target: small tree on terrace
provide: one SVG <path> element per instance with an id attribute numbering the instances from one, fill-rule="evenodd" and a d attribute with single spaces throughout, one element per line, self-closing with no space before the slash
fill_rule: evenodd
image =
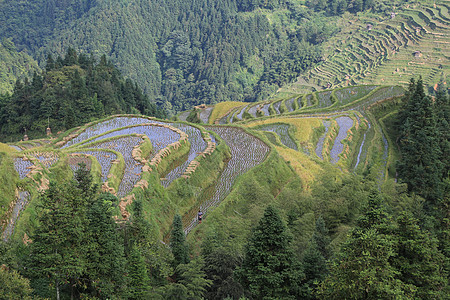
<path id="1" fill-rule="evenodd" d="M 170 245 L 174 258 L 173 267 L 176 268 L 180 264 L 185 264 L 189 263 L 189 259 L 188 246 L 186 242 L 186 238 L 183 229 L 182 221 L 181 216 L 177 214 L 174 217 L 173 224 L 173 228 L 171 234 Z"/>

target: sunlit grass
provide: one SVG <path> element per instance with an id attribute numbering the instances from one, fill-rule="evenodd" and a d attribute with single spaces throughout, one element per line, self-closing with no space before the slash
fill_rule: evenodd
<path id="1" fill-rule="evenodd" d="M 4 152 L 8 153 L 17 152 L 17 150 L 11 147 L 6 144 L 2 143 L 0 143 L 0 152 Z"/>
<path id="2" fill-rule="evenodd" d="M 311 159 L 305 154 L 301 152 L 296 151 L 292 149 L 283 147 L 275 146 L 276 149 L 281 156 L 286 161 L 290 163 L 291 167 L 295 170 L 296 174 L 300 177 L 305 192 L 310 191 L 311 185 L 315 180 L 322 170 L 319 164 L 318 164 Z"/>
<path id="3" fill-rule="evenodd" d="M 229 101 L 225 102 L 222 102 L 215 105 L 214 109 L 211 113 L 209 120 L 209 124 L 214 124 L 214 121 L 219 119 L 223 117 L 232 109 L 236 107 L 242 106 L 247 104 L 245 102 Z"/>
<path id="4" fill-rule="evenodd" d="M 314 128 L 320 127 L 322 124 L 321 118 L 274 118 L 272 119 L 268 119 L 260 121 L 253 122 L 245 125 L 248 127 L 253 127 L 257 126 L 270 124 L 275 123 L 285 123 L 294 126 L 295 129 L 292 136 L 299 144 L 310 141 L 311 137 L 312 137 Z"/>

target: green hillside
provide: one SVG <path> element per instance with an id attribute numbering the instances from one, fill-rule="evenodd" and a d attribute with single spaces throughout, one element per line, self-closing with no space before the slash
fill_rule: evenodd
<path id="1" fill-rule="evenodd" d="M 406 86 L 409 82 L 409 77 L 421 75 L 427 85 L 432 86 L 441 82 L 448 82 L 450 65 L 448 43 L 450 32 L 447 1 L 436 1 L 432 2 L 423 1 L 415 3 L 406 2 L 382 13 L 362 13 L 355 15 L 345 14 L 340 20 L 341 31 L 324 44 L 324 60 L 307 73 L 301 75 L 296 82 L 289 86 L 286 90 L 302 91 L 302 89 L 311 90 L 311 88 L 321 89 L 359 84 L 400 84 Z"/>
<path id="2" fill-rule="evenodd" d="M 290 295 L 305 297 L 320 293 L 334 295 L 342 290 L 329 286 L 331 280 L 337 280 L 332 273 L 327 277 L 327 267 L 315 275 L 307 275 L 312 239 L 317 233 L 317 222 L 322 222 L 322 237 L 327 240 L 321 259 L 332 261 L 332 256 L 347 253 L 353 238 L 357 238 L 354 228 L 359 228 L 367 215 L 367 209 L 382 209 L 377 199 L 382 199 L 389 215 L 399 221 L 386 220 L 394 229 L 385 236 L 392 242 L 401 238 L 404 214 L 417 212 L 422 202 L 433 203 L 429 197 L 419 200 L 406 194 L 406 184 L 397 184 L 396 162 L 400 157 L 397 146 L 399 134 L 395 120 L 400 109 L 401 117 L 408 117 L 405 104 L 424 91 L 412 84 L 406 98 L 401 97 L 406 91 L 398 86 L 355 86 L 260 102 L 221 104 L 214 107 L 200 107 L 192 112 L 202 124 L 163 120 L 141 115 L 117 115 L 98 120 L 46 139 L 24 141 L 2 147 L 1 161 L 2 174 L 14 174 L 1 179 L 7 192 L 2 195 L 2 215 L 3 239 L 15 245 L 25 244 L 23 253 L 31 253 L 31 260 L 21 263 L 19 254 L 2 260 L 18 269 L 40 263 L 36 254 L 46 235 L 41 226 L 53 226 L 48 217 L 59 191 L 66 193 L 71 201 L 85 208 L 72 211 L 82 219 L 91 220 L 95 203 L 104 203 L 111 227 L 122 232 L 109 250 L 96 246 L 87 252 L 95 256 L 98 251 L 120 251 L 132 268 L 137 265 L 135 255 L 139 254 L 146 263 L 142 266 L 149 275 L 139 275 L 151 288 L 144 288 L 147 297 L 168 297 L 175 286 L 164 279 L 168 276 L 177 281 L 183 266 L 197 270 L 196 259 L 184 265 L 178 261 L 174 238 L 181 229 L 187 236 L 191 258 L 212 259 L 209 255 L 218 251 L 234 259 L 245 253 L 256 225 L 264 220 L 268 206 L 277 211 L 281 222 L 285 222 L 293 239 L 286 251 L 294 251 L 300 265 L 291 270 L 303 274 L 296 282 L 308 290 L 297 292 L 291 282 L 287 286 Z M 68 294 L 76 287 L 75 295 L 123 295 L 127 290 L 134 291 L 133 278 L 127 285 L 101 290 L 95 285 L 61 284 L 61 293 Z M 416 289 L 416 281 L 410 281 L 413 291 L 397 287 L 384 291 L 389 294 L 398 289 L 410 295 L 419 295 L 447 290 L 443 275 L 434 268 L 428 276 L 435 276 L 435 283 Z M 44 270 L 31 272 L 24 269 L 21 273 L 30 279 L 35 292 L 41 296 L 54 294 L 53 284 L 36 289 L 45 273 L 52 281 L 59 278 Z M 436 255 L 423 261 L 427 265 L 436 266 L 443 262 L 445 237 L 438 244 L 430 240 L 420 242 Z M 77 259 L 84 259 L 90 263 L 76 272 L 85 280 L 91 280 L 91 267 L 99 264 L 91 257 L 80 253 Z M 200 281 L 204 289 L 197 291 L 199 296 L 219 293 L 220 281 L 207 288 L 209 281 Z M 228 287 L 240 296 L 249 288 L 245 280 L 235 279 L 231 282 L 238 290 Z M 98 279 L 99 284 L 111 284 L 112 269 L 105 264 L 105 278 Z M 53 239 L 44 243 L 47 249 L 64 249 Z M 437 95 L 437 102 L 448 110 L 448 96 Z M 443 214 L 426 212 L 430 218 L 440 223 Z M 203 280 L 214 277 L 205 271 L 196 271 Z M 49 267 L 73 265 L 49 260 Z M 310 286 L 308 281 L 314 278 L 322 282 L 320 286 Z M 400 271 L 399 281 L 406 280 L 409 271 Z M 79 163 L 84 163 L 89 171 L 77 172 Z M 237 261 L 231 268 L 251 268 Z M 387 258 L 399 270 L 394 254 Z M 73 244 L 69 256 L 81 249 Z M 198 222 L 197 211 L 203 212 L 203 222 Z M 69 211 L 73 208 L 67 200 L 64 204 Z M 328 270 L 339 272 L 337 265 Z M 408 222 L 419 222 L 411 216 Z M 98 229 L 86 227 L 85 232 Z M 252 275 L 243 270 L 245 278 Z M 72 275 L 67 274 L 64 278 L 69 281 Z M 439 210 L 441 204 L 431 204 Z M 89 238 L 79 233 L 81 240 Z M 210 261 L 210 266 L 222 263 Z M 438 128 L 446 128 L 440 121 Z M 98 184 L 91 189 L 90 182 Z M 74 228 L 84 228 L 81 223 Z M 97 190 L 113 194 L 101 194 Z"/>
<path id="3" fill-rule="evenodd" d="M 12 93 L 16 80 L 18 79 L 22 80 L 27 77 L 30 78 L 32 77 L 34 72 L 40 72 L 40 69 L 37 63 L 34 59 L 24 52 L 18 52 L 13 42 L 9 39 L 3 39 L 0 43 L 0 94 Z"/>
<path id="4" fill-rule="evenodd" d="M 100 0 L 0 0 L 0 171 L 0 299 L 447 299 L 450 294 L 450 179 L 450 139 L 449 56 L 450 2 L 446 0 L 305 0 L 222 0 L 185 1 L 175 0 L 136 1 Z"/>

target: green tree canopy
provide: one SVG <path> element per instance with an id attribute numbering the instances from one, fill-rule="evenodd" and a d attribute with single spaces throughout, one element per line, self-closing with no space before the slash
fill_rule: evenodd
<path id="1" fill-rule="evenodd" d="M 294 298 L 298 292 L 300 281 L 302 276 L 299 265 L 296 261 L 292 250 L 290 246 L 291 238 L 286 226 L 280 216 L 277 210 L 270 205 L 265 211 L 263 216 L 249 238 L 242 267 L 238 270 L 238 274 L 244 287 L 248 289 L 253 297 L 260 299 L 271 299 Z"/>

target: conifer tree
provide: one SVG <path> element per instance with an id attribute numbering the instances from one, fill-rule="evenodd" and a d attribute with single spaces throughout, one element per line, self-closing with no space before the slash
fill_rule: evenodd
<path id="1" fill-rule="evenodd" d="M 129 279 L 128 290 L 130 297 L 128 298 L 137 300 L 144 299 L 148 299 L 149 287 L 149 279 L 146 267 L 144 258 L 141 253 L 138 247 L 133 245 L 130 252 L 128 259 L 128 273 Z"/>
<path id="2" fill-rule="evenodd" d="M 435 200 L 441 196 L 442 163 L 440 161 L 441 153 L 438 140 L 439 135 L 436 122 L 436 117 L 431 98 L 425 95 L 422 79 L 419 79 L 416 84 L 412 78 L 409 91 L 406 96 L 407 103 L 402 119 L 403 123 L 401 129 L 400 149 L 402 154 L 401 160 L 398 165 L 398 171 L 401 179 L 408 184 L 409 191 L 417 193 L 429 200 Z"/>
<path id="3" fill-rule="evenodd" d="M 342 247 L 337 259 L 331 264 L 330 274 L 320 286 L 319 295 L 319 299 L 393 299 L 405 296 L 402 282 L 394 277 L 398 273 L 390 263 L 390 259 L 395 255 L 394 243 L 391 237 L 387 232 L 389 225 L 389 221 L 385 210 L 382 205 L 382 199 L 375 188 L 373 189 L 369 197 L 368 206 L 365 213 L 358 219 L 357 226 L 352 230 L 348 239 Z"/>
<path id="4" fill-rule="evenodd" d="M 172 230 L 170 240 L 170 245 L 174 257 L 173 266 L 174 268 L 181 264 L 185 264 L 189 263 L 189 257 L 188 246 L 186 240 L 185 234 L 183 230 L 182 220 L 180 215 L 176 214 L 173 219 Z"/>
<path id="5" fill-rule="evenodd" d="M 104 298 L 123 295 L 125 287 L 125 282 L 124 278 L 126 261 L 124 251 L 123 240 L 118 230 L 118 226 L 112 217 L 113 207 L 118 201 L 116 197 L 108 193 L 104 193 L 99 196 L 90 207 L 88 213 L 88 230 L 89 236 L 88 265 L 86 275 L 95 290 L 95 295 Z"/>
<path id="6" fill-rule="evenodd" d="M 449 292 L 448 277 L 444 269 L 444 263 L 445 259 L 442 253 L 438 250 L 437 241 L 419 227 L 418 220 L 412 217 L 410 213 L 404 212 L 398 217 L 396 226 L 392 232 L 396 247 L 397 255 L 393 256 L 390 263 L 398 270 L 397 278 L 399 279 L 412 290 L 416 290 L 415 297 L 421 299 L 444 299 Z"/>
<path id="7" fill-rule="evenodd" d="M 39 218 L 39 226 L 31 237 L 32 238 L 30 259 L 28 266 L 32 276 L 36 278 L 45 277 L 49 277 L 55 289 L 57 298 L 59 299 L 61 285 L 68 283 L 73 296 L 75 286 L 79 284 L 78 279 L 85 273 L 86 269 L 87 259 L 86 255 L 88 242 L 86 232 L 86 203 L 73 182 L 63 185 L 52 182 L 49 188 L 40 198 L 40 204 L 41 212 Z"/>
<path id="8" fill-rule="evenodd" d="M 295 297 L 299 290 L 299 286 L 302 275 L 298 264 L 290 246 L 291 238 L 290 234 L 287 232 L 287 228 L 276 209 L 270 206 L 265 210 L 264 215 L 250 237 L 246 249 L 245 256 L 242 267 L 238 270 L 238 274 L 244 287 L 248 289 L 253 297 L 259 299 L 275 299 Z"/>
<path id="9" fill-rule="evenodd" d="M 442 177 L 445 178 L 450 175 L 450 117 L 450 99 L 449 97 L 442 88 L 439 88 L 436 94 L 434 106 L 436 113 L 438 135 L 438 139 L 439 147 L 441 151 L 440 160 L 442 164 Z"/>

